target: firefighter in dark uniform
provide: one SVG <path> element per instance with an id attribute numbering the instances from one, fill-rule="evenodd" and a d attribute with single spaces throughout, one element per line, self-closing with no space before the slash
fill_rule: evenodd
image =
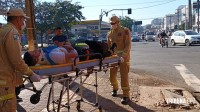
<path id="1" fill-rule="evenodd" d="M 130 100 L 130 95 L 129 90 L 130 92 L 128 73 L 129 75 L 130 62 L 130 58 L 131 40 L 131 34 L 129 29 L 120 25 L 119 20 L 120 19 L 116 16 L 114 16 L 110 18 L 110 23 L 112 28 L 111 29 L 108 33 L 107 35 L 108 47 L 110 48 L 112 44 L 116 43 L 116 48 L 114 54 L 115 54 L 123 59 L 124 61 L 120 63 L 119 67 L 115 67 L 110 69 L 110 81 L 113 88 L 112 95 L 113 97 L 117 96 L 118 87 L 117 74 L 118 68 L 120 69 L 121 83 L 121 88 L 123 91 L 123 97 L 121 101 L 121 103 L 126 105 Z"/>

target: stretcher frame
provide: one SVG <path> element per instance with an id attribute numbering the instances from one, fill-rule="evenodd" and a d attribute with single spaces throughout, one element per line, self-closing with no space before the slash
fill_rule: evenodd
<path id="1" fill-rule="evenodd" d="M 35 104 L 39 102 L 40 98 L 39 98 L 42 91 L 48 84 L 51 84 L 48 100 L 47 105 L 47 111 L 50 111 L 49 105 L 52 103 L 53 107 L 53 111 L 56 111 L 56 106 L 54 105 L 57 105 L 57 112 L 60 112 L 61 107 L 65 107 L 69 109 L 67 110 L 70 111 L 70 105 L 75 102 L 71 102 L 71 100 L 75 95 L 76 93 L 80 91 L 80 100 L 76 100 L 77 104 L 77 110 L 80 110 L 81 101 L 92 105 L 95 107 L 92 111 L 99 109 L 99 111 L 101 111 L 101 107 L 98 102 L 98 90 L 97 73 L 101 71 L 106 71 L 111 68 L 119 65 L 121 60 L 118 56 L 110 56 L 112 57 L 103 58 L 105 59 L 102 58 L 91 60 L 79 62 L 76 61 L 78 57 L 74 59 L 74 63 L 59 65 L 45 65 L 30 67 L 34 72 L 38 74 L 43 76 L 47 76 L 49 80 L 41 89 L 42 90 L 36 90 L 35 86 L 33 84 L 33 91 L 37 93 L 31 96 L 32 101 L 33 100 L 31 103 Z M 96 95 L 96 99 L 95 103 L 91 103 L 83 100 L 83 85 L 86 84 L 85 82 L 89 76 L 89 75 L 93 73 L 95 74 L 95 84 L 93 85 L 96 89 L 95 93 Z M 57 100 L 54 99 L 54 84 L 55 82 L 59 82 L 63 83 L 62 90 L 61 88 L 59 99 Z M 77 78 L 80 78 L 80 80 L 79 86 L 70 98 L 69 93 L 70 86 Z M 61 105 L 63 95 L 67 92 L 67 103 L 63 105 L 62 103 Z M 83 71 L 87 70 L 90 69 L 91 73 L 84 73 Z M 71 76 L 68 75 L 72 73 L 76 74 Z M 52 98 L 52 102 L 50 102 L 51 97 Z M 67 84 L 67 87 L 65 87 L 65 84 Z M 94 54 L 97 55 L 99 54 Z M 82 78 L 85 77 L 84 79 Z"/>

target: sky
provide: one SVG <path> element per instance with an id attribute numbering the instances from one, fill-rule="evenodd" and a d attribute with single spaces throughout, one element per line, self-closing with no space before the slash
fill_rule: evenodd
<path id="1" fill-rule="evenodd" d="M 79 2 L 79 5 L 83 6 L 84 8 L 81 10 L 87 21 L 88 20 L 98 20 L 102 10 L 102 12 L 110 11 L 108 14 L 108 16 L 104 15 L 103 17 L 103 21 L 108 22 L 110 17 L 114 14 L 114 15 L 119 16 L 127 16 L 137 21 L 142 21 L 143 23 L 142 25 L 150 24 L 152 19 L 155 18 L 163 17 L 167 14 L 174 14 L 179 5 L 188 5 L 188 0 L 70 0 L 73 2 L 71 3 Z M 128 14 L 127 12 L 129 11 L 125 10 L 117 10 L 120 9 L 127 9 L 130 8 L 132 9 L 132 14 Z M 39 0 L 42 2 L 46 1 L 47 2 L 54 2 L 57 0 Z M 5 21 L 3 21 L 3 17 L 0 16 L 0 22 L 5 23 Z M 196 0 L 192 0 L 192 2 L 194 1 L 198 1 Z"/>

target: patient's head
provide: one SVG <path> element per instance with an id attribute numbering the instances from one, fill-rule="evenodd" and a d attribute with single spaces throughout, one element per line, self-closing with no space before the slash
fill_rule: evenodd
<path id="1" fill-rule="evenodd" d="M 40 54 L 40 50 L 35 50 L 33 51 L 29 51 L 25 53 L 23 58 L 25 62 L 28 66 L 32 66 L 36 65 L 39 59 Z"/>

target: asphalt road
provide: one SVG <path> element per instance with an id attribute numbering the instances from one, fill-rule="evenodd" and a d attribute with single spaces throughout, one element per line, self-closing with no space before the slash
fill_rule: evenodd
<path id="1" fill-rule="evenodd" d="M 140 42 L 132 42 L 131 57 L 131 69 L 136 73 L 140 75 L 141 75 L 145 74 L 155 76 L 165 80 L 168 81 L 176 86 L 183 87 L 187 89 L 191 89 L 191 87 L 187 85 L 185 81 L 178 70 L 175 67 L 176 64 L 181 64 L 185 66 L 189 71 L 199 79 L 200 79 L 200 45 L 195 45 L 187 47 L 188 46 L 181 45 L 171 46 L 170 44 L 168 48 L 163 48 L 160 46 L 158 41 L 154 42 L 146 42 L 142 41 Z"/>

